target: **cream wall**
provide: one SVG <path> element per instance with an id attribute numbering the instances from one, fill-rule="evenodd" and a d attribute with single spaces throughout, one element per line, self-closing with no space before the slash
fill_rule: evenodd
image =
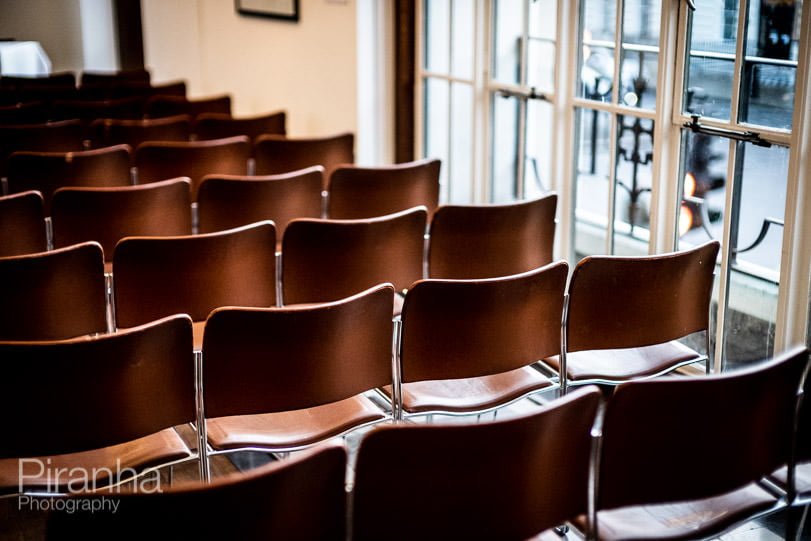
<path id="1" fill-rule="evenodd" d="M 142 15 L 145 63 L 156 83 L 185 78 L 191 98 L 226 93 L 231 94 L 234 115 L 248 115 L 283 109 L 288 112 L 288 134 L 292 136 L 315 136 L 357 130 L 357 17 L 355 0 L 299 0 L 299 22 L 239 15 L 232 0 L 142 0 Z"/>

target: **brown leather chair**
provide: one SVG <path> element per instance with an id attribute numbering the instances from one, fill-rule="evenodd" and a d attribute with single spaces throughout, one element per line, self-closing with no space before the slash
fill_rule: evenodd
<path id="1" fill-rule="evenodd" d="M 181 97 L 185 98 L 187 95 L 187 86 L 185 80 L 176 80 L 157 84 L 151 83 L 132 81 L 118 81 L 110 83 L 107 87 L 107 93 L 110 99 L 121 97 L 136 96 L 141 96 L 145 98 L 150 98 L 154 96 L 164 95 Z"/>
<path id="2" fill-rule="evenodd" d="M 102 248 L 97 242 L 88 242 L 50 251 L 0 258 L 0 340 L 56 340 L 91 334 L 102 333 L 108 331 L 106 288 Z"/>
<path id="3" fill-rule="evenodd" d="M 91 122 L 90 128 L 91 146 L 99 147 L 123 144 L 128 144 L 132 149 L 136 149 L 141 143 L 148 141 L 189 141 L 191 134 L 191 118 L 187 114 L 153 119 L 97 119 Z"/>
<path id="4" fill-rule="evenodd" d="M 18 151 L 72 152 L 84 150 L 84 146 L 81 121 L 76 119 L 35 124 L 27 124 L 5 125 L 0 126 L 0 177 L 8 176 L 7 161 L 12 153 Z"/>
<path id="5" fill-rule="evenodd" d="M 263 175 L 285 173 L 317 165 L 323 166 L 325 170 L 324 185 L 322 189 L 326 190 L 329 177 L 334 169 L 341 165 L 354 164 L 354 133 L 342 133 L 323 137 L 291 137 L 269 134 L 260 136 L 254 141 L 253 152 L 255 163 L 254 174 Z"/>
<path id="6" fill-rule="evenodd" d="M 397 291 L 403 291 L 422 278 L 423 242 L 427 212 L 423 206 L 382 217 L 358 220 L 296 219 L 289 223 L 284 234 L 282 248 L 282 301 L 284 305 L 301 303 L 334 301 L 351 295 L 380 283 L 392 283 Z M 398 314 L 402 297 L 399 293 L 395 298 L 398 304 L 392 308 Z"/>
<path id="7" fill-rule="evenodd" d="M 272 220 L 277 228 L 277 250 L 281 250 L 281 243 L 287 224 L 296 218 L 320 218 L 322 210 L 322 188 L 323 167 L 317 166 L 285 174 L 257 176 L 213 175 L 206 175 L 201 182 L 197 200 L 198 232 L 205 233 L 228 229 L 263 220 Z"/>
<path id="8" fill-rule="evenodd" d="M 557 195 L 553 193 L 536 199 L 519 201 L 505 204 L 469 205 L 443 205 L 436 210 L 430 223 L 427 260 L 428 276 L 432 278 L 475 279 L 503 276 L 525 272 L 552 262 L 556 222 Z"/>
<path id="9" fill-rule="evenodd" d="M 31 190 L 40 191 L 43 195 L 46 214 L 50 216 L 50 204 L 53 192 L 61 187 L 111 187 L 132 185 L 131 161 L 132 163 L 131 148 L 127 145 L 116 145 L 97 149 L 72 152 L 19 151 L 11 155 L 8 160 L 8 189 L 10 193 Z"/>
<path id="10" fill-rule="evenodd" d="M 782 496 L 759 482 L 779 466 L 792 462 L 795 415 L 808 359 L 807 348 L 795 348 L 767 361 L 745 369 L 715 375 L 628 382 L 617 387 L 607 405 L 603 422 L 595 491 L 596 529 L 598 539 L 699 539 L 718 538 L 727 529 L 768 513 L 784 509 L 793 496 Z"/>
<path id="11" fill-rule="evenodd" d="M 83 187 L 61 188 L 55 192 L 52 200 L 51 213 L 54 248 L 91 240 L 99 242 L 105 252 L 107 270 L 111 271 L 114 249 L 119 240 L 128 236 L 167 236 L 192 235 L 192 220 L 190 182 L 187 178 L 178 178 L 141 185 L 106 188 L 89 188 Z"/>
<path id="12" fill-rule="evenodd" d="M 80 85 L 99 83 L 110 84 L 118 82 L 134 82 L 149 83 L 151 79 L 151 75 L 149 71 L 145 69 L 125 69 L 123 70 L 97 71 L 83 71 L 80 75 L 79 81 Z"/>
<path id="13" fill-rule="evenodd" d="M 237 136 L 228 138 L 200 141 L 179 142 L 175 141 L 148 141 L 141 144 L 135 149 L 135 159 L 137 178 L 139 184 L 183 176 L 190 177 L 192 184 L 192 201 L 197 201 L 197 192 L 203 177 L 210 174 L 247 175 L 250 155 L 250 140 L 245 136 Z"/>
<path id="14" fill-rule="evenodd" d="M 220 113 L 231 114 L 231 97 L 227 94 L 194 98 L 162 94 L 157 94 L 148 99 L 145 108 L 145 114 L 149 117 L 153 118 L 183 114 L 189 115 L 193 118 L 202 113 Z"/>
<path id="15" fill-rule="evenodd" d="M 50 540 L 108 540 L 112 534 L 116 539 L 139 540 L 158 537 L 164 539 L 288 539 L 330 541 L 346 541 L 346 495 L 344 482 L 347 457 L 343 446 L 329 445 L 280 461 L 276 461 L 249 471 L 235 473 L 217 478 L 208 483 L 192 482 L 177 484 L 151 494 L 123 490 L 116 493 L 77 494 L 70 497 L 88 503 L 95 511 L 56 512 L 49 517 L 45 536 Z M 111 497 L 120 502 L 114 513 L 105 509 Z"/>
<path id="16" fill-rule="evenodd" d="M 560 538 L 549 530 L 564 524 L 587 511 L 592 439 L 590 433 L 601 402 L 600 391 L 595 388 L 584 388 L 568 396 L 554 401 L 536 413 L 503 421 L 446 425 L 402 424 L 373 428 L 360 442 L 355 469 L 351 516 L 353 539 L 359 541 L 385 538 L 389 540 L 489 539 L 514 540 Z M 392 502 L 407 508 L 399 519 L 392 516 Z"/>
<path id="17" fill-rule="evenodd" d="M 96 336 L 50 341 L 0 342 L 0 417 L 5 435 L 0 443 L 0 491 L 38 490 L 62 492 L 79 488 L 91 489 L 116 481 L 134 471 L 195 457 L 173 427 L 195 422 L 195 374 L 191 322 L 186 315 L 176 315 L 131 329 Z"/>
<path id="18" fill-rule="evenodd" d="M 560 327 L 568 269 L 567 262 L 560 261 L 526 273 L 499 278 L 476 280 L 425 280 L 415 283 L 406 293 L 402 311 L 400 337 L 397 349 L 401 388 L 394 391 L 395 401 L 406 416 L 434 413 L 455 414 L 479 413 L 499 408 L 541 390 L 554 390 L 557 386 L 531 365 L 560 350 Z"/>
<path id="19" fill-rule="evenodd" d="M 126 237 L 117 244 L 113 257 L 113 278 L 116 321 L 118 327 L 134 326 L 175 313 L 189 314 L 195 323 L 195 347 L 202 345 L 203 326 L 209 313 L 216 308 L 226 306 L 270 307 L 276 305 L 276 232 L 272 222 L 267 221 L 216 233 L 167 237 Z"/>
<path id="20" fill-rule="evenodd" d="M 134 119 L 143 119 L 145 99 L 138 96 L 131 96 L 114 99 L 77 99 L 69 100 L 63 99 L 55 100 L 51 103 L 50 112 L 52 119 L 57 120 L 79 118 L 82 123 L 82 132 L 83 139 L 87 140 L 92 137 L 92 131 L 89 125 L 95 120 L 101 118 Z"/>
<path id="21" fill-rule="evenodd" d="M 393 213 L 417 206 L 426 206 L 429 223 L 439 200 L 439 189 L 440 159 L 425 159 L 395 165 L 375 167 L 343 166 L 334 169 L 329 179 L 327 202 L 327 217 L 334 219 L 352 219 L 369 218 Z"/>
<path id="22" fill-rule="evenodd" d="M 76 87 L 76 77 L 74 73 L 69 71 L 62 71 L 39 76 L 9 75 L 4 75 L 0 76 L 0 86 L 6 87 L 41 86 L 48 86 L 65 87 L 69 86 Z"/>
<path id="23" fill-rule="evenodd" d="M 390 418 L 376 403 L 362 394 L 391 383 L 392 318 L 393 286 L 382 284 L 335 302 L 283 308 L 260 308 L 228 307 L 215 310 L 206 320 L 202 351 L 203 395 L 206 433 L 211 449 L 208 454 L 236 452 L 242 449 L 264 449 L 272 452 L 297 450 L 341 435 L 353 429 Z"/>
<path id="24" fill-rule="evenodd" d="M 28 191 L 6 196 L 0 196 L 0 257 L 12 256 L 44 251 L 48 250 L 48 242 L 43 199 L 41 193 L 37 191 Z"/>
<path id="25" fill-rule="evenodd" d="M 655 377 L 691 363 L 704 362 L 709 373 L 709 337 L 710 307 L 719 242 L 711 241 L 689 250 L 651 256 L 588 256 L 577 264 L 570 279 L 561 354 L 544 360 L 559 375 L 564 393 L 569 384 L 597 383 L 611 385 L 633 379 Z M 701 354 L 677 340 L 691 334 L 704 332 L 707 354 Z"/>
<path id="26" fill-rule="evenodd" d="M 216 139 L 238 135 L 247 135 L 253 142 L 262 134 L 273 134 L 286 135 L 286 111 L 276 111 L 252 116 L 235 117 L 225 113 L 199 113 L 195 120 L 194 132 L 198 140 Z"/>

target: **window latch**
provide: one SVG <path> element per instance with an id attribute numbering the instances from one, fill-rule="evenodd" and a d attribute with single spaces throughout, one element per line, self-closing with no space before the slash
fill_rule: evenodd
<path id="1" fill-rule="evenodd" d="M 699 123 L 700 115 L 692 114 L 690 122 L 685 122 L 683 126 L 690 129 L 695 133 L 718 136 L 740 141 L 752 143 L 757 146 L 768 148 L 772 146 L 771 143 L 761 138 L 759 133 L 750 131 L 742 132 L 738 132 L 731 130 L 703 125 Z"/>

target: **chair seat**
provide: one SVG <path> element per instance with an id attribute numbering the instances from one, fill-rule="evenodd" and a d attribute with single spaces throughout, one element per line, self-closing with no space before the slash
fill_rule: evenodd
<path id="1" fill-rule="evenodd" d="M 653 539 L 684 540 L 700 538 L 717 533 L 721 533 L 743 519 L 774 508 L 779 503 L 779 499 L 762 488 L 758 484 L 754 483 L 720 496 L 682 503 L 634 506 L 598 512 L 598 538 L 602 540 L 649 540 Z M 578 527 L 583 527 L 585 518 L 581 517 L 576 523 Z"/>
<path id="2" fill-rule="evenodd" d="M 692 349 L 677 341 L 671 341 L 665 343 L 636 348 L 593 350 L 567 353 L 567 371 L 571 382 L 593 380 L 621 381 L 627 379 L 658 375 L 683 365 L 705 359 L 704 357 Z M 543 360 L 557 371 L 559 370 L 559 355 Z"/>
<path id="3" fill-rule="evenodd" d="M 805 505 L 811 503 L 811 462 L 798 462 L 795 469 L 795 484 L 797 496 L 794 505 Z M 787 469 L 785 465 L 767 478 L 783 490 L 787 487 Z"/>
<path id="4" fill-rule="evenodd" d="M 129 469 L 141 471 L 151 466 L 191 457 L 194 455 L 179 434 L 172 427 L 153 434 L 121 444 L 82 452 L 44 457 L 32 457 L 29 463 L 20 464 L 21 458 L 0 459 L 0 492 L 16 492 L 20 487 L 20 468 L 24 477 L 25 488 L 36 489 L 44 489 L 51 492 L 64 491 L 69 487 L 73 489 L 99 487 L 111 481 L 110 476 L 118 472 L 131 473 Z"/>
<path id="5" fill-rule="evenodd" d="M 360 395 L 336 402 L 300 410 L 264 414 L 231 416 L 207 419 L 206 424 L 209 443 L 216 450 L 237 449 L 245 447 L 258 447 L 282 449 L 290 449 L 310 445 L 341 434 L 349 430 L 374 422 L 383 420 L 387 417 L 379 407 L 367 397 Z"/>
<path id="6" fill-rule="evenodd" d="M 497 374 L 480 377 L 416 382 L 402 384 L 403 410 L 414 414 L 435 412 L 452 413 L 472 413 L 500 406 L 531 393 L 551 386 L 552 382 L 530 366 Z M 390 396 L 391 388 L 386 386 L 383 391 Z"/>

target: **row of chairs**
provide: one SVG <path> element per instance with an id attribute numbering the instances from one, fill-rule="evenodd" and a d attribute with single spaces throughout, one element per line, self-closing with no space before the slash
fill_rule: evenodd
<path id="1" fill-rule="evenodd" d="M 399 292 L 387 299 L 387 323 L 394 326 L 394 342 L 388 339 L 387 352 L 394 347 L 397 376 L 385 393 L 393 404 L 395 417 L 437 412 L 465 414 L 497 407 L 539 390 L 593 382 L 613 384 L 632 378 L 655 377 L 687 364 L 709 359 L 676 340 L 700 331 L 708 338 L 710 294 L 718 242 L 712 242 L 687 251 L 648 257 L 588 257 L 577 264 L 567 287 L 569 266 L 564 260 L 522 273 L 489 279 L 422 279 L 419 259 L 409 264 L 406 252 L 421 253 L 421 246 L 395 246 L 390 242 L 397 222 L 411 228 L 418 244 L 424 224 L 425 210 L 416 209 L 392 217 L 370 242 L 367 228 L 355 237 L 346 222 L 295 221 L 286 232 L 277 275 L 275 229 L 270 221 L 220 233 L 180 237 L 129 237 L 117 244 L 108 281 L 100 245 L 91 242 L 37 254 L 0 259 L 0 290 L 5 301 L 0 310 L 0 336 L 5 340 L 55 340 L 134 327 L 174 314 L 187 314 L 194 323 L 194 348 L 205 350 L 209 321 L 221 307 L 236 306 L 259 312 L 340 301 L 387 282 Z M 604 318 L 606 294 L 623 300 Z M 644 304 L 651 294 L 659 292 L 654 308 Z"/>
<path id="2" fill-rule="evenodd" d="M 587 387 L 551 402 L 538 412 L 505 420 L 461 425 L 397 425 L 376 427 L 361 438 L 355 461 L 350 461 L 343 445 L 331 444 L 266 466 L 203 483 L 194 482 L 144 495 L 137 490 L 117 493 L 75 494 L 68 497 L 94 501 L 115 498 L 119 505 L 117 511 L 53 513 L 46 529 L 52 539 L 142 538 L 153 535 L 156 523 L 166 538 L 223 537 L 238 539 L 280 538 L 289 539 L 559 539 L 560 526 L 572 525 L 588 539 L 693 539 L 714 537 L 753 518 L 806 503 L 796 496 L 794 450 L 800 449 L 800 462 L 811 458 L 796 445 L 798 412 L 808 364 L 808 349 L 797 348 L 749 369 L 715 376 L 623 383 L 607 401 L 595 387 Z M 796 523 L 786 519 L 785 539 L 794 539 Z M 788 471 L 788 485 L 775 471 Z M 808 436 L 808 427 L 802 424 L 798 434 Z"/>
<path id="3" fill-rule="evenodd" d="M 256 136 L 255 141 L 245 134 L 214 139 L 189 141 L 143 141 L 134 148 L 125 143 L 84 151 L 78 120 L 48 124 L 44 131 L 38 131 L 37 125 L 21 126 L 0 126 L 0 175 L 7 178 L 7 193 L 37 189 L 31 184 L 38 183 L 51 187 L 71 181 L 79 185 L 124 185 L 149 182 L 186 175 L 192 180 L 195 198 L 199 183 L 206 174 L 256 175 L 281 174 L 316 165 L 324 166 L 327 177 L 338 165 L 354 164 L 354 133 L 343 133 L 329 136 L 292 138 L 284 135 L 267 133 Z M 216 130 L 246 132 L 245 124 L 218 117 Z M 116 137 L 111 134 L 109 143 Z"/>

